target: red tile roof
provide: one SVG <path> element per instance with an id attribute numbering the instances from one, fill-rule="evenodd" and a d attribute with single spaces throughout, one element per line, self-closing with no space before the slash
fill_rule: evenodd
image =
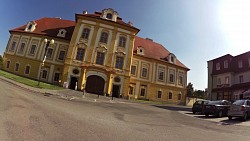
<path id="1" fill-rule="evenodd" d="M 134 54 L 138 54 L 136 53 L 137 51 L 137 47 L 143 47 L 144 51 L 144 55 L 142 56 L 154 59 L 163 61 L 163 58 L 166 58 L 170 53 L 165 47 L 160 44 L 157 43 L 152 41 L 153 40 L 147 39 L 146 39 L 139 37 L 136 36 L 135 38 L 134 49 Z M 184 68 L 189 70 L 188 68 L 177 59 L 176 60 L 176 65 Z M 166 61 L 165 59 L 164 61 Z"/>
<path id="2" fill-rule="evenodd" d="M 59 19 L 61 18 L 50 18 L 44 17 L 46 18 L 42 18 L 34 21 L 37 23 L 36 28 L 33 32 L 29 32 L 25 31 L 25 30 L 27 24 L 17 28 L 10 30 L 10 32 L 24 32 L 33 34 L 46 35 L 52 37 L 60 38 L 64 39 L 71 40 L 72 35 L 74 30 L 75 24 L 75 22 L 74 21 Z M 65 38 L 61 37 L 58 37 L 57 35 L 60 29 L 65 29 L 67 31 L 66 34 Z"/>

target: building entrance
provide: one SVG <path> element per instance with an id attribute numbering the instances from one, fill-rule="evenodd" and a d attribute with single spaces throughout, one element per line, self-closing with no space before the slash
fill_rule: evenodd
<path id="1" fill-rule="evenodd" d="M 120 85 L 113 85 L 112 94 L 113 97 L 115 97 L 119 98 L 120 96 Z"/>
<path id="2" fill-rule="evenodd" d="M 75 90 L 76 86 L 78 82 L 78 78 L 74 77 L 71 77 L 70 85 L 69 88 Z"/>
<path id="3" fill-rule="evenodd" d="M 101 77 L 96 75 L 92 75 L 88 77 L 87 80 L 85 89 L 87 93 L 98 94 L 103 95 L 101 94 L 105 94 L 104 93 L 105 80 Z"/>

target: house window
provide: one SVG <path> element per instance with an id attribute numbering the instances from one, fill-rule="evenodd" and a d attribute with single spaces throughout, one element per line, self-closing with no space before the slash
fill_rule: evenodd
<path id="1" fill-rule="evenodd" d="M 25 69 L 25 74 L 29 74 L 30 72 L 30 66 L 26 66 Z"/>
<path id="2" fill-rule="evenodd" d="M 241 59 L 239 62 L 238 60 L 238 67 L 241 68 L 243 67 L 243 64 Z"/>
<path id="3" fill-rule="evenodd" d="M 243 75 L 240 75 L 239 78 L 239 82 L 242 83 L 243 83 L 244 79 L 243 81 Z"/>
<path id="4" fill-rule="evenodd" d="M 129 94 L 132 95 L 133 95 L 133 93 L 134 87 L 130 86 L 129 87 Z"/>
<path id="5" fill-rule="evenodd" d="M 37 45 L 32 45 L 30 50 L 30 54 L 33 55 L 35 54 L 36 46 Z"/>
<path id="6" fill-rule="evenodd" d="M 84 39 L 88 39 L 90 31 L 90 29 L 86 28 L 84 28 L 82 35 L 83 40 Z"/>
<path id="7" fill-rule="evenodd" d="M 6 66 L 6 68 L 9 68 L 10 66 L 10 61 L 7 61 Z"/>
<path id="8" fill-rule="evenodd" d="M 21 53 L 23 53 L 25 47 L 25 43 L 21 43 L 21 45 L 18 52 Z"/>
<path id="9" fill-rule="evenodd" d="M 121 47 L 125 47 L 126 45 L 126 38 L 121 36 L 119 40 L 119 46 Z"/>
<path id="10" fill-rule="evenodd" d="M 65 55 L 66 51 L 62 50 L 61 50 L 59 54 L 58 60 L 64 60 Z"/>
<path id="11" fill-rule="evenodd" d="M 171 83 L 175 83 L 175 70 L 170 69 L 169 72 L 169 82 Z"/>
<path id="12" fill-rule="evenodd" d="M 216 70 L 220 70 L 220 63 L 216 63 Z"/>
<path id="13" fill-rule="evenodd" d="M 48 71 L 47 70 L 43 70 L 42 73 L 42 78 L 45 79 L 47 78 L 47 75 Z"/>
<path id="14" fill-rule="evenodd" d="M 136 66 L 133 66 L 132 64 L 131 69 L 131 73 L 132 75 L 136 75 Z"/>
<path id="15" fill-rule="evenodd" d="M 108 19 L 112 19 L 113 15 L 110 13 L 108 13 L 106 17 Z"/>
<path id="16" fill-rule="evenodd" d="M 83 61 L 85 50 L 82 48 L 78 48 L 76 58 L 76 60 Z"/>
<path id="17" fill-rule="evenodd" d="M 172 92 L 169 92 L 168 97 L 168 99 L 173 99 L 173 95 Z"/>
<path id="18" fill-rule="evenodd" d="M 229 84 L 229 76 L 226 76 L 225 79 L 225 84 Z"/>
<path id="19" fill-rule="evenodd" d="M 162 98 L 162 91 L 158 91 L 157 94 L 157 98 L 160 99 Z"/>
<path id="20" fill-rule="evenodd" d="M 103 65 L 104 59 L 105 54 L 101 52 L 97 52 L 96 60 L 96 64 Z"/>
<path id="21" fill-rule="evenodd" d="M 48 48 L 48 50 L 46 56 L 47 58 L 51 59 L 52 58 L 53 50 L 52 48 Z"/>
<path id="22" fill-rule="evenodd" d="M 15 66 L 15 71 L 18 71 L 19 69 L 19 63 L 16 63 Z"/>
<path id="23" fill-rule="evenodd" d="M 100 42 L 105 43 L 107 43 L 108 39 L 108 33 L 104 32 L 102 32 L 100 40 Z"/>
<path id="24" fill-rule="evenodd" d="M 147 77 L 147 68 L 142 68 L 142 77 Z"/>
<path id="25" fill-rule="evenodd" d="M 228 60 L 225 60 L 224 63 L 224 68 L 228 68 Z"/>
<path id="26" fill-rule="evenodd" d="M 146 92 L 146 88 L 142 87 L 140 92 L 140 96 L 145 96 Z"/>
<path id="27" fill-rule="evenodd" d="M 14 51 L 15 50 L 16 42 L 12 42 L 12 44 L 10 50 L 10 51 Z"/>
<path id="28" fill-rule="evenodd" d="M 174 62 L 174 58 L 175 57 L 171 56 L 171 62 Z"/>
<path id="29" fill-rule="evenodd" d="M 179 75 L 178 85 L 179 83 L 179 85 L 183 85 L 183 76 L 181 75 Z"/>
<path id="30" fill-rule="evenodd" d="M 123 62 L 124 58 L 119 56 L 117 56 L 116 59 L 116 63 L 115 67 L 119 69 L 122 69 L 123 67 Z"/>
<path id="31" fill-rule="evenodd" d="M 218 78 L 218 85 L 221 85 L 221 78 Z"/>
<path id="32" fill-rule="evenodd" d="M 164 71 L 160 70 L 159 69 L 158 78 L 161 82 L 162 81 L 164 80 Z"/>
<path id="33" fill-rule="evenodd" d="M 60 74 L 61 73 L 55 73 L 54 77 L 54 81 L 56 82 L 60 82 L 59 81 L 60 76 L 59 78 Z"/>
<path id="34" fill-rule="evenodd" d="M 178 95 L 178 100 L 181 100 L 182 94 L 180 92 Z"/>

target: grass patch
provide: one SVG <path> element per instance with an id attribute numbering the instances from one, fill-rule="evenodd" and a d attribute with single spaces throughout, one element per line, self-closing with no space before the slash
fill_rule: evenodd
<path id="1" fill-rule="evenodd" d="M 43 89 L 59 90 L 64 89 L 61 87 L 57 86 L 41 82 L 40 83 L 39 87 L 38 85 L 38 81 L 33 80 L 23 77 L 9 73 L 2 70 L 0 70 L 0 76 L 3 76 L 4 77 L 15 81 L 29 86 Z"/>

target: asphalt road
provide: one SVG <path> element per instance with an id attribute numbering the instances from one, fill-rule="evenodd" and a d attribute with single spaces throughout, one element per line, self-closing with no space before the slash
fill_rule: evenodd
<path id="1" fill-rule="evenodd" d="M 156 141 L 225 141 L 250 141 L 250 127 L 245 126 L 216 124 L 218 122 L 209 121 L 194 117 L 185 115 L 185 112 L 188 112 L 188 108 L 161 106 L 152 106 L 143 104 L 129 103 L 94 102 L 84 101 L 70 101 L 61 99 L 51 96 L 44 96 L 44 95 L 27 91 L 7 83 L 0 80 L 0 141 L 128 141 L 126 140 L 135 141 L 145 140 Z"/>

